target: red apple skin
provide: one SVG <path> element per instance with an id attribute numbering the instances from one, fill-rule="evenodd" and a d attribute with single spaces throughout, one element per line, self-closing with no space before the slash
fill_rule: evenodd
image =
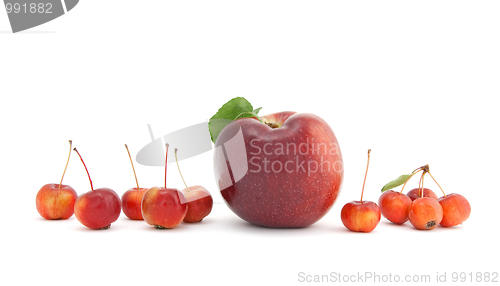
<path id="1" fill-rule="evenodd" d="M 404 224 L 408 219 L 408 214 L 412 201 L 407 195 L 396 192 L 392 190 L 388 190 L 383 193 L 379 198 L 378 202 L 382 215 L 387 219 L 393 223 L 398 224 Z"/>
<path id="2" fill-rule="evenodd" d="M 419 188 L 414 188 L 407 193 L 407 196 L 413 201 L 416 199 L 420 197 L 419 192 Z M 428 197 L 432 198 L 436 200 L 438 199 L 437 195 L 431 190 L 427 188 L 423 188 L 423 197 Z"/>
<path id="3" fill-rule="evenodd" d="M 461 224 L 469 218 L 471 212 L 471 208 L 470 204 L 466 198 L 461 195 L 455 193 L 451 193 L 438 199 L 438 201 L 441 205 L 443 209 L 443 218 L 440 225 L 444 227 L 450 227 L 455 226 Z"/>
<path id="4" fill-rule="evenodd" d="M 78 196 L 75 190 L 71 186 L 67 185 L 61 185 L 61 188 L 59 188 L 59 184 L 45 184 L 38 192 L 36 198 L 36 206 L 37 210 L 42 217 L 48 220 L 67 219 L 73 215 L 74 211 L 74 205 L 76 200 Z"/>
<path id="5" fill-rule="evenodd" d="M 210 193 L 202 186 L 196 185 L 182 191 L 186 197 L 188 209 L 186 215 L 182 221 L 190 223 L 198 222 L 202 221 L 205 217 L 209 215 L 212 209 L 213 205 L 213 199 Z"/>
<path id="6" fill-rule="evenodd" d="M 363 232 L 367 233 L 373 231 L 378 224 L 381 218 L 381 213 L 379 207 L 376 203 L 369 201 L 353 201 L 348 203 L 342 208 L 341 213 L 341 219 L 345 227 L 352 231 L 357 232 Z"/>
<path id="7" fill-rule="evenodd" d="M 106 188 L 101 188 L 92 190 L 79 196 L 75 203 L 75 216 L 83 225 L 91 229 L 104 229 L 109 228 L 111 224 L 117 220 L 121 212 L 121 204 L 120 197 L 112 189 Z"/>
<path id="8" fill-rule="evenodd" d="M 217 138 L 214 156 L 214 172 L 219 189 L 226 203 L 233 212 L 244 220 L 256 225 L 275 228 L 291 228 L 306 227 L 320 220 L 332 207 L 340 191 L 343 178 L 343 162 L 340 148 L 334 133 L 327 123 L 316 115 L 306 113 L 283 112 L 261 117 L 263 121 L 275 123 L 279 128 L 273 128 L 253 118 L 243 118 L 232 122 L 223 129 Z M 246 171 L 246 172 L 236 180 L 234 175 Z M 314 165 L 311 161 L 317 164 L 316 172 L 312 172 Z M 296 148 L 290 147 L 286 155 L 287 143 Z M 284 154 L 277 150 L 285 148 Z M 237 135 L 240 130 L 243 137 Z M 230 158 L 238 158 L 232 162 Z M 323 171 L 318 165 L 323 165 Z M 276 164 L 272 170 L 272 164 Z M 281 163 L 282 169 L 278 169 Z M 313 165 L 309 169 L 308 164 Z"/>
<path id="9" fill-rule="evenodd" d="M 149 188 L 131 188 L 124 193 L 121 198 L 122 208 L 123 212 L 129 219 L 134 220 L 143 220 L 141 208 L 141 204 L 143 196 L 148 189 Z"/>
<path id="10" fill-rule="evenodd" d="M 421 197 L 423 198 L 418 198 L 412 202 L 408 216 L 411 224 L 416 228 L 420 230 L 428 230 L 433 229 L 440 223 L 443 218 L 443 209 L 438 201 L 432 198 L 428 197 Z"/>
<path id="11" fill-rule="evenodd" d="M 145 222 L 158 228 L 173 228 L 183 221 L 188 209 L 185 196 L 182 192 L 177 189 L 158 187 L 151 188 L 144 194 L 141 206 L 143 218 L 144 218 Z"/>

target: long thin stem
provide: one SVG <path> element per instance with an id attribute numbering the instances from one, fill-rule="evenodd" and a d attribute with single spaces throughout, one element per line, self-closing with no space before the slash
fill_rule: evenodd
<path id="1" fill-rule="evenodd" d="M 93 187 L 92 181 L 89 174 L 88 170 L 80 154 L 76 148 L 72 149 L 75 151 L 76 151 L 80 158 L 84 166 L 88 176 L 90 183 L 92 192 L 94 190 Z"/>
<path id="2" fill-rule="evenodd" d="M 190 191 L 189 188 L 185 182 L 185 181 L 180 170 L 180 168 L 178 163 L 177 154 L 177 150 L 179 149 L 175 148 L 175 157 L 177 165 L 179 172 L 180 175 L 183 182 L 186 187 L 186 188 L 188 191 L 188 192 Z"/>
<path id="3" fill-rule="evenodd" d="M 138 180 L 136 174 L 136 172 L 134 166 L 133 161 L 130 154 L 127 144 L 125 144 L 126 149 L 131 163 L 133 169 L 134 175 L 136 181 L 137 187 L 137 189 L 141 189 L 139 187 Z"/>
<path id="4" fill-rule="evenodd" d="M 70 146 L 69 153 L 65 167 L 63 173 L 61 180 L 60 179 L 59 189 L 61 188 L 62 182 L 65 175 L 70 158 L 72 147 L 72 140 L 69 140 Z"/>
<path id="5" fill-rule="evenodd" d="M 363 200 L 364 189 L 367 175 L 368 171 L 369 163 L 370 159 L 370 155 L 371 149 L 368 149 L 368 155 L 367 166 L 366 168 L 364 180 L 362 190 L 360 202 L 364 201 Z"/>
<path id="6" fill-rule="evenodd" d="M 400 192 L 400 194 L 402 194 L 405 186 L 407 183 L 411 178 L 413 176 L 423 170 L 420 168 L 419 168 L 415 170 L 405 182 Z"/>
<path id="7" fill-rule="evenodd" d="M 430 172 L 428 172 L 431 177 L 434 181 L 439 187 L 443 193 L 446 198 L 446 194 L 439 184 L 434 178 Z"/>
<path id="8" fill-rule="evenodd" d="M 424 177 L 427 171 L 424 170 L 420 179 L 419 184 L 419 197 L 424 197 Z"/>
<path id="9" fill-rule="evenodd" d="M 165 144 L 166 148 L 165 168 L 164 185 L 165 189 L 167 185 L 167 169 L 168 161 L 167 163 L 168 156 L 168 152 L 169 144 L 167 143 Z"/>

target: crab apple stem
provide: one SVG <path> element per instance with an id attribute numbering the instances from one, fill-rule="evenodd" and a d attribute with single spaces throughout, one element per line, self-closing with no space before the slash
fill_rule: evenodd
<path id="1" fill-rule="evenodd" d="M 137 189 L 141 189 L 139 187 L 138 181 L 135 170 L 132 158 L 131 157 L 127 144 L 125 144 L 126 149 L 131 163 L 133 170 L 136 183 L 137 187 Z"/>
<path id="2" fill-rule="evenodd" d="M 368 153 L 367 166 L 366 168 L 364 180 L 362 190 L 360 202 L 364 201 L 363 200 L 364 189 L 367 175 L 368 171 L 369 163 L 370 159 L 370 155 L 371 149 L 368 149 Z"/>
<path id="3" fill-rule="evenodd" d="M 420 168 L 419 168 L 415 170 L 415 172 L 414 170 L 410 176 L 405 182 L 400 192 L 400 194 L 402 194 L 405 186 L 407 183 L 411 178 L 412 177 L 419 172 L 423 170 Z"/>
<path id="4" fill-rule="evenodd" d="M 428 172 L 431 177 L 434 181 L 439 187 L 443 193 L 445 197 L 447 197 L 446 193 L 444 191 L 438 183 L 434 178 L 430 172 Z"/>
<path id="5" fill-rule="evenodd" d="M 412 174 L 418 171 L 423 170 L 424 167 L 422 166 L 418 168 L 413 171 Z"/>
<path id="6" fill-rule="evenodd" d="M 425 176 L 426 172 L 425 170 L 424 170 L 420 179 L 419 184 L 419 197 L 423 197 L 424 176 Z"/>
<path id="7" fill-rule="evenodd" d="M 165 169 L 164 184 L 165 189 L 167 185 L 167 166 L 168 152 L 169 144 L 167 143 L 165 144 L 166 148 L 165 165 Z"/>
<path id="8" fill-rule="evenodd" d="M 72 147 L 72 140 L 69 140 L 70 147 L 69 152 L 69 153 L 65 167 L 63 173 L 61 180 L 60 179 L 59 190 L 61 187 L 62 183 L 65 173 L 67 169 L 67 168 L 70 158 Z"/>
<path id="9" fill-rule="evenodd" d="M 76 151 L 80 158 L 84 166 L 88 176 L 90 183 L 92 192 L 94 190 L 93 187 L 93 186 L 88 170 L 80 154 L 76 148 L 73 148 L 74 151 Z"/>
<path id="10" fill-rule="evenodd" d="M 175 149 L 175 156 L 176 162 L 179 172 L 180 175 L 183 182 L 186 187 L 186 188 L 188 191 L 188 192 L 190 191 L 189 188 L 185 182 L 185 181 L 180 170 L 179 163 L 178 165 L 177 153 L 178 149 L 176 147 Z"/>

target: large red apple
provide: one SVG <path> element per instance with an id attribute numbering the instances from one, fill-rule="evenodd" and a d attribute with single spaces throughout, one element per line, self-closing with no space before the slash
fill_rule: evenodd
<path id="1" fill-rule="evenodd" d="M 338 196 L 343 179 L 343 162 L 340 148 L 334 133 L 328 124 L 318 116 L 306 113 L 282 112 L 261 117 L 263 123 L 254 118 L 242 118 L 229 123 L 221 132 L 216 140 L 214 156 L 214 170 L 217 183 L 223 197 L 230 209 L 241 218 L 253 224 L 268 227 L 282 228 L 305 227 L 318 221 L 329 211 Z"/>

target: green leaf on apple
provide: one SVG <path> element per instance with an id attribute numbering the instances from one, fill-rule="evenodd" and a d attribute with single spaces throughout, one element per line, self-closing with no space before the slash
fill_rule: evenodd
<path id="1" fill-rule="evenodd" d="M 245 98 L 241 97 L 237 97 L 232 99 L 222 106 L 215 115 L 211 117 L 208 124 L 212 142 L 216 142 L 217 138 L 224 127 L 233 121 L 242 118 L 247 118 L 254 117 L 263 122 L 257 114 L 262 108 L 253 109 L 253 107 Z"/>
<path id="2" fill-rule="evenodd" d="M 392 189 L 401 185 L 405 183 L 412 175 L 401 175 L 396 179 L 388 183 L 382 188 L 381 192 L 383 192 Z"/>

